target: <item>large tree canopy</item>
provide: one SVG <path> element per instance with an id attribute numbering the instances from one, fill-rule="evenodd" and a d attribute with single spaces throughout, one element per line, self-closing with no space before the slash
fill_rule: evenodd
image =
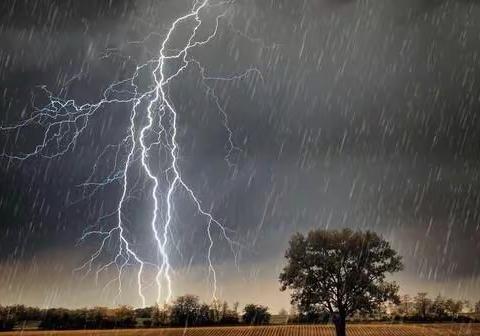
<path id="1" fill-rule="evenodd" d="M 396 283 L 385 280 L 387 275 L 401 270 L 403 266 L 399 255 L 391 248 L 390 244 L 374 232 L 355 232 L 349 229 L 344 229 L 339 231 L 317 230 L 311 231 L 306 237 L 298 233 L 293 236 L 286 254 L 287 264 L 280 275 L 281 290 L 292 290 L 292 302 L 297 304 L 306 311 L 315 309 L 327 311 L 333 316 L 338 335 L 345 335 L 345 325 L 346 317 L 356 312 L 370 312 L 386 301 L 398 302 L 399 299 L 397 295 L 398 287 Z"/>

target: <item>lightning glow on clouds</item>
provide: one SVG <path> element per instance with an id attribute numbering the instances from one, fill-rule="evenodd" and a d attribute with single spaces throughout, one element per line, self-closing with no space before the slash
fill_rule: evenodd
<path id="1" fill-rule="evenodd" d="M 178 112 L 169 96 L 169 84 L 178 78 L 187 69 L 193 67 L 198 71 L 207 97 L 212 98 L 220 114 L 227 135 L 225 160 L 232 167 L 231 154 L 238 149 L 234 142 L 233 132 L 228 123 L 228 116 L 211 84 L 217 81 L 238 81 L 250 76 L 262 77 L 258 69 L 251 68 L 242 73 L 225 76 L 209 76 L 205 67 L 190 54 L 193 49 L 206 47 L 216 37 L 223 18 L 234 1 L 226 1 L 214 3 L 208 0 L 196 0 L 187 13 L 174 19 L 162 40 L 157 56 L 138 66 L 130 77 L 116 82 L 107 87 L 100 100 L 94 103 L 79 104 L 76 100 L 54 95 L 45 87 L 41 87 L 50 99 L 46 106 L 36 109 L 32 116 L 14 125 L 0 127 L 1 132 L 20 132 L 39 127 L 43 128 L 42 139 L 29 153 L 3 153 L 4 157 L 17 160 L 26 160 L 38 156 L 48 159 L 59 157 L 70 151 L 74 151 L 79 138 L 83 136 L 91 123 L 94 115 L 104 112 L 103 108 L 108 105 L 123 104 L 129 106 L 129 126 L 125 136 L 119 144 L 107 146 L 101 153 L 93 167 L 90 177 L 81 186 L 86 188 L 85 198 L 90 198 L 101 188 L 113 183 L 121 184 L 121 192 L 115 210 L 97 219 L 99 223 L 107 219 L 115 218 L 115 223 L 109 227 L 90 225 L 79 240 L 83 241 L 92 237 L 100 238 L 99 246 L 87 260 L 77 270 L 87 275 L 94 271 L 97 281 L 100 274 L 110 268 L 116 269 L 116 276 L 104 286 L 118 285 L 118 298 L 122 293 L 122 283 L 127 268 L 135 267 L 138 295 L 142 305 L 148 305 L 144 292 L 147 285 L 145 271 L 148 266 L 155 268 L 156 303 L 169 302 L 174 292 L 172 275 L 173 267 L 170 260 L 170 252 L 175 238 L 172 231 L 175 193 L 180 190 L 186 193 L 198 213 L 205 218 L 208 247 L 205 253 L 212 284 L 212 298 L 217 299 L 217 277 L 212 256 L 215 240 L 212 233 L 216 228 L 230 246 L 236 260 L 240 244 L 230 237 L 228 229 L 205 207 L 193 188 L 184 180 L 179 163 L 179 153 L 181 146 L 178 140 Z M 140 224 L 149 226 L 159 258 L 155 261 L 147 260 L 138 253 L 127 233 L 125 213 L 133 183 L 128 176 L 135 162 L 139 162 L 150 187 L 148 200 L 152 208 L 149 222 Z M 223 9 L 216 17 L 214 27 L 209 35 L 201 39 L 199 31 L 204 23 L 205 13 L 212 7 Z M 93 177 L 99 165 L 111 151 L 115 154 L 109 176 L 100 181 L 95 181 Z M 169 46 L 181 24 L 183 28 L 187 22 L 190 26 L 187 40 L 181 48 L 170 50 Z M 165 169 L 159 169 L 152 151 L 155 147 L 165 151 Z M 113 243 L 117 250 L 107 263 L 101 261 L 108 252 L 106 246 Z M 151 83 L 147 89 L 142 90 L 139 82 L 148 79 Z M 166 183 L 163 194 L 160 189 L 162 183 Z M 174 63 L 177 70 L 170 71 Z M 127 153 L 122 159 L 122 150 Z"/>

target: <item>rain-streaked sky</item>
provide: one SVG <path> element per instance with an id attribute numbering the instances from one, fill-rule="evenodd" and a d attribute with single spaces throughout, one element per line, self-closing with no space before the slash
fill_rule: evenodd
<path id="1" fill-rule="evenodd" d="M 227 117 L 234 147 L 231 151 L 225 116 L 202 84 L 198 67 L 191 66 L 169 84 L 168 94 L 178 113 L 178 165 L 183 177 L 204 205 L 227 229 L 228 235 L 239 243 L 237 263 L 220 230 L 214 228 L 212 258 L 217 273 L 218 296 L 231 302 L 268 304 L 274 311 L 289 305 L 288 295 L 279 291 L 278 277 L 290 235 L 314 228 L 372 229 L 384 235 L 404 258 L 406 270 L 395 276 L 404 292 L 428 291 L 473 300 L 480 299 L 480 82 L 480 5 L 473 0 L 239 0 L 232 4 L 215 2 L 201 14 L 204 24 L 199 34 L 209 34 L 215 27 L 216 17 L 223 12 L 215 38 L 191 52 L 210 77 L 228 77 L 255 68 L 246 76 L 230 81 L 209 80 Z M 101 273 L 98 281 L 84 270 L 75 272 L 97 249 L 102 240 L 94 237 L 79 241 L 86 231 L 115 225 L 112 215 L 123 191 L 119 179 L 99 189 L 82 183 L 106 180 L 125 156 L 130 112 L 129 104 L 111 104 L 97 111 L 73 148 L 51 159 L 69 137 L 51 143 L 40 153 L 22 161 L 8 157 L 32 152 L 43 140 L 42 129 L 36 125 L 19 130 L 0 130 L 0 300 L 0 304 L 17 303 L 46 306 L 140 305 L 136 285 L 137 265 L 130 265 L 124 273 L 122 292 L 118 296 L 114 268 Z M 0 4 L 0 126 L 16 125 L 48 103 L 46 92 L 83 104 L 99 101 L 108 85 L 131 76 L 136 66 L 156 57 L 172 21 L 189 11 L 191 1 L 6 0 Z M 209 301 L 213 285 L 206 260 L 209 243 L 204 216 L 199 215 L 187 193 L 179 189 L 173 199 L 175 209 L 169 247 L 175 282 L 174 294 L 194 293 Z M 149 224 L 151 217 L 151 187 L 137 160 L 131 167 L 129 196 L 124 210 L 127 235 L 135 252 L 153 263 L 157 258 Z M 116 245 L 110 242 L 93 266 L 94 270 L 115 257 Z M 155 301 L 152 268 L 145 273 L 147 304 Z M 182 43 L 189 26 L 185 23 L 172 38 L 172 51 Z M 164 152 L 159 150 L 154 167 L 163 169 Z M 146 75 L 137 85 L 148 87 L 150 78 Z M 165 187 L 160 186 L 159 197 L 165 201 Z M 138 124 L 146 121 L 140 114 Z"/>

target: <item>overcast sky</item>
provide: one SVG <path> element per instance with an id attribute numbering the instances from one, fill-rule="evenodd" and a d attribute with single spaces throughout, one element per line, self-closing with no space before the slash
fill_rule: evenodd
<path id="1" fill-rule="evenodd" d="M 290 235 L 316 228 L 372 229 L 384 235 L 404 258 L 406 269 L 396 277 L 404 292 L 427 291 L 475 300 L 480 298 L 480 245 L 480 150 L 479 89 L 480 5 L 468 0 L 243 0 L 231 5 L 214 6 L 203 12 L 205 34 L 214 28 L 216 15 L 224 11 L 217 35 L 209 44 L 195 49 L 192 53 L 211 77 L 227 76 L 254 68 L 258 70 L 239 80 L 211 83 L 228 117 L 235 148 L 228 157 L 228 135 L 221 112 L 201 84 L 198 68 L 191 66 L 169 85 L 169 94 L 178 112 L 179 166 L 185 180 L 240 245 L 238 264 L 218 229 L 214 232 L 215 244 L 212 256 L 217 272 L 220 297 L 243 304 L 252 301 L 269 305 L 275 310 L 288 306 L 288 295 L 279 291 L 278 277 Z M 23 161 L 8 159 L 8 155 L 30 152 L 43 139 L 39 127 L 0 132 L 0 151 L 5 154 L 0 163 L 0 304 L 18 302 L 35 305 L 75 306 L 124 303 L 139 305 L 135 284 L 135 264 L 126 271 L 122 295 L 116 298 L 116 288 L 104 287 L 115 274 L 107 270 L 96 283 L 92 277 L 73 272 L 99 247 L 99 238 L 78 242 L 86 228 L 112 224 L 97 221 L 114 210 L 121 194 L 121 185 L 115 181 L 90 197 L 89 190 L 79 186 L 91 176 L 100 181 L 113 169 L 115 150 L 96 160 L 108 145 L 121 143 L 129 129 L 129 107 L 125 105 L 106 106 L 97 113 L 73 149 L 52 160 L 38 155 Z M 136 66 L 155 57 L 172 21 L 189 11 L 189 1 L 33 1 L 3 1 L 0 6 L 0 125 L 12 125 L 31 115 L 48 100 L 41 86 L 56 94 L 82 103 L 98 101 L 109 84 L 129 77 Z M 209 301 L 211 286 L 206 260 L 208 241 L 205 218 L 199 217 L 185 191 L 176 192 L 171 252 L 176 294 L 194 293 Z M 147 260 L 155 259 L 154 246 L 148 224 L 151 216 L 150 187 L 137 162 L 130 177 L 133 186 L 125 210 L 128 235 L 136 252 Z M 173 37 L 171 49 L 182 43 L 188 24 Z M 109 244 L 97 267 L 114 255 L 116 244 Z M 149 304 L 156 300 L 151 286 L 146 290 Z M 58 149 L 54 146 L 42 153 L 49 156 Z"/>

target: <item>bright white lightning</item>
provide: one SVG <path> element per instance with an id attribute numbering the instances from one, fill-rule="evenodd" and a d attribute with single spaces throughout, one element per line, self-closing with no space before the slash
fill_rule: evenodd
<path id="1" fill-rule="evenodd" d="M 118 104 L 131 104 L 128 134 L 119 145 L 109 145 L 99 156 L 90 176 L 82 186 L 90 191 L 84 194 L 85 198 L 90 198 L 98 189 L 115 182 L 121 183 L 121 194 L 115 210 L 108 214 L 99 218 L 98 222 L 116 216 L 116 225 L 107 230 L 86 230 L 81 240 L 94 236 L 101 237 L 100 246 L 78 270 L 85 270 L 88 275 L 95 263 L 105 251 L 106 244 L 113 239 L 118 239 L 118 248 L 113 260 L 96 268 L 95 277 L 110 267 L 116 267 L 118 276 L 107 283 L 107 287 L 115 282 L 118 284 L 118 296 L 122 291 L 122 279 L 125 269 L 133 264 L 138 265 L 137 278 L 138 295 L 144 307 L 146 303 L 144 277 L 145 266 L 156 268 L 155 283 L 158 289 L 156 303 L 169 302 L 173 294 L 173 290 L 169 248 L 174 207 L 174 194 L 179 189 L 183 189 L 191 200 L 199 213 L 207 219 L 206 231 L 209 244 L 207 254 L 208 272 L 212 275 L 213 285 L 212 296 L 216 300 L 217 290 L 217 276 L 212 259 L 212 252 L 214 245 L 212 226 L 218 228 L 230 246 L 236 260 L 236 248 L 238 244 L 229 237 L 226 227 L 214 217 L 210 210 L 205 209 L 195 192 L 183 178 L 178 162 L 179 153 L 178 132 L 178 113 L 168 95 L 168 85 L 190 66 L 194 66 L 199 70 L 207 96 L 211 97 L 222 117 L 222 122 L 228 134 L 226 161 L 232 167 L 230 158 L 233 151 L 238 150 L 233 141 L 233 132 L 228 125 L 228 116 L 214 90 L 207 82 L 240 80 L 252 74 L 261 75 L 257 69 L 249 69 L 243 73 L 224 77 L 210 77 L 201 63 L 190 56 L 190 49 L 205 46 L 216 37 L 223 14 L 217 16 L 213 32 L 204 39 L 198 40 L 197 33 L 202 24 L 201 12 L 210 6 L 230 5 L 232 1 L 209 5 L 209 0 L 196 0 L 188 13 L 175 19 L 170 26 L 163 40 L 157 57 L 142 65 L 138 66 L 131 77 L 112 84 L 104 91 L 102 99 L 96 103 L 79 105 L 73 100 L 67 100 L 55 96 L 43 87 L 50 101 L 45 107 L 37 110 L 33 116 L 13 126 L 0 127 L 0 131 L 17 131 L 31 125 L 37 124 L 45 128 L 42 140 L 31 152 L 20 154 L 2 154 L 10 159 L 25 160 L 35 156 L 50 158 L 58 157 L 74 149 L 78 139 L 87 128 L 91 117 L 107 105 Z M 144 261 L 134 250 L 127 236 L 124 221 L 125 204 L 128 200 L 130 189 L 129 172 L 134 162 L 139 162 L 151 185 L 152 214 L 149 225 L 161 260 L 161 264 Z M 180 23 L 193 21 L 193 27 L 183 48 L 177 49 L 171 55 L 168 47 Z M 99 160 L 112 148 L 116 148 L 115 158 L 111 173 L 102 181 L 93 181 Z M 155 172 L 150 163 L 151 151 L 154 146 L 161 146 L 170 154 L 166 171 Z M 151 88 L 141 93 L 136 81 L 147 71 L 153 80 Z M 161 182 L 161 175 L 167 177 L 164 213 L 160 216 L 160 204 L 159 189 Z M 181 65 L 173 74 L 167 75 L 167 64 L 169 60 L 179 61 Z M 129 149 L 124 163 L 118 163 L 120 150 L 124 147 Z M 147 123 L 142 126 L 138 125 L 140 116 L 146 117 Z M 156 142 L 148 139 L 152 134 L 157 136 Z"/>

